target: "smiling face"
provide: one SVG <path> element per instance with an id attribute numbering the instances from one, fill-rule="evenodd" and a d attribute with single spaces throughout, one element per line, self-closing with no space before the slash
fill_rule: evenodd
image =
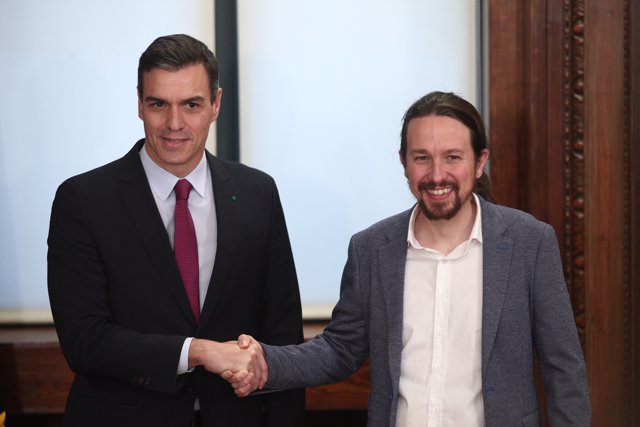
<path id="1" fill-rule="evenodd" d="M 138 114 L 144 124 L 145 136 L 145 149 L 152 160 L 161 167 L 176 176 L 183 177 L 187 175 L 197 166 L 203 155 L 210 125 L 218 116 L 222 90 L 217 90 L 216 99 L 212 100 L 207 73 L 202 64 L 195 64 L 173 71 L 155 68 L 143 73 L 143 94 L 139 95 Z"/>
<path id="2" fill-rule="evenodd" d="M 454 218 L 462 208 L 469 204 L 475 182 L 481 175 L 488 156 L 488 150 L 483 150 L 477 159 L 472 148 L 470 130 L 458 120 L 445 116 L 429 115 L 412 119 L 408 125 L 406 155 L 401 157 L 410 189 L 416 198 L 424 216 L 431 220 L 448 220 Z"/>

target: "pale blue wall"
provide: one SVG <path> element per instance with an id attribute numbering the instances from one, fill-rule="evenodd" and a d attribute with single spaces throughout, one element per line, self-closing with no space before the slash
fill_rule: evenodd
<path id="1" fill-rule="evenodd" d="M 401 116 L 412 101 L 430 90 L 454 90 L 475 103 L 478 90 L 476 0 L 366 0 L 309 2 L 297 0 L 238 0 L 242 161 L 271 173 L 279 185 L 287 218 L 305 306 L 334 304 L 350 235 L 380 219 L 409 207 L 412 202 L 397 156 Z M 213 47 L 213 0 L 148 0 L 96 2 L 80 0 L 0 0 L 0 195 L 0 321 L 7 310 L 49 309 L 46 287 L 46 239 L 50 209 L 55 190 L 63 179 L 121 157 L 144 132 L 136 110 L 136 72 L 138 56 L 156 36 L 179 32 L 191 34 Z"/>
<path id="2" fill-rule="evenodd" d="M 409 208 L 413 202 L 397 155 L 402 115 L 414 100 L 433 90 L 455 91 L 475 104 L 479 90 L 477 0 L 366 0 L 305 2 L 297 0 L 239 1 L 239 21 L 241 152 L 242 161 L 263 169 L 275 177 L 281 192 L 297 266 L 304 304 L 334 304 L 339 295 L 339 285 L 350 235 L 377 221 Z"/>
<path id="3" fill-rule="evenodd" d="M 101 2 L 78 0 L 0 0 L 0 195 L 0 309 L 49 309 L 46 285 L 46 240 L 50 210 L 55 190 L 63 179 L 120 157 L 143 135 L 143 128 L 137 116 L 136 77 L 138 57 L 156 36 L 179 32 L 189 33 L 213 46 L 213 2 L 206 0 L 112 0 Z"/>

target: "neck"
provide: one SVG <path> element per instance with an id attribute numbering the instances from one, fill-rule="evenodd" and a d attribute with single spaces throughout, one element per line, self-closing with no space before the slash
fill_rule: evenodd
<path id="1" fill-rule="evenodd" d="M 419 209 L 414 226 L 414 233 L 419 243 L 424 247 L 429 247 L 447 255 L 463 242 L 469 239 L 475 220 L 477 209 L 475 199 L 472 195 L 463 205 L 455 216 L 448 220 L 430 220 Z"/>

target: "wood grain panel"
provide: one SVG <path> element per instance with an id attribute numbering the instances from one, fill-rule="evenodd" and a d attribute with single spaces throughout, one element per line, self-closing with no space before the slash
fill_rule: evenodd
<path id="1" fill-rule="evenodd" d="M 51 327 L 25 327 L 23 328 L 0 328 L 0 399 L 9 414 L 63 414 L 67 395 L 74 375 L 68 367 L 60 349 L 55 330 Z M 306 404 L 307 410 L 367 410 L 369 390 L 369 366 L 367 362 L 363 367 L 351 376 L 336 384 L 307 388 L 306 393 L 307 400 Z M 315 323 L 305 326 L 305 338 L 311 338 L 322 330 L 323 325 Z"/>
<path id="2" fill-rule="evenodd" d="M 627 183 L 628 163 L 625 157 L 625 97 L 624 0 L 585 0 L 585 219 L 588 232 L 585 244 L 586 304 L 587 319 L 585 340 L 592 397 L 595 403 L 593 410 L 593 425 L 630 425 L 630 408 L 628 382 L 629 369 L 628 350 L 628 281 L 625 277 L 628 253 L 626 223 L 628 216 L 628 187 Z"/>
<path id="3" fill-rule="evenodd" d="M 496 155 L 490 168 L 497 200 L 532 213 L 553 226 L 559 238 L 567 282 L 586 359 L 591 391 L 595 426 L 632 426 L 640 423 L 640 211 L 640 46 L 640 4 L 629 0 L 543 0 L 521 1 L 491 0 L 490 5 L 490 80 L 489 96 L 492 152 Z"/>

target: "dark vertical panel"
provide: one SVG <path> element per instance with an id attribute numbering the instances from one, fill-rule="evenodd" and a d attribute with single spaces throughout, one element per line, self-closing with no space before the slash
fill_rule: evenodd
<path id="1" fill-rule="evenodd" d="M 489 17 L 490 61 L 489 110 L 493 161 L 491 167 L 495 196 L 498 201 L 533 213 L 554 226 L 560 240 L 567 281 L 586 358 L 593 412 L 593 425 L 635 426 L 640 420 L 640 265 L 640 173 L 640 60 L 640 7 L 637 2 L 626 0 L 584 0 L 513 2 L 505 0 L 490 0 Z"/>
<path id="2" fill-rule="evenodd" d="M 629 175 L 631 196 L 629 213 L 631 238 L 630 242 L 630 275 L 631 299 L 630 303 L 632 315 L 630 324 L 631 350 L 631 394 L 630 399 L 632 411 L 631 418 L 632 422 L 640 423 L 640 281 L 640 264 L 637 260 L 640 253 L 640 172 L 640 119 L 640 49 L 636 48 L 640 45 L 640 2 L 630 0 L 626 29 L 628 33 L 627 46 L 628 62 L 628 72 L 630 92 L 628 97 L 629 103 L 629 113 L 627 118 L 627 125 L 629 129 L 630 170 Z"/>
<path id="3" fill-rule="evenodd" d="M 524 15 L 522 2 L 516 2 L 508 0 L 490 0 L 488 24 L 489 28 L 489 109 L 488 113 L 491 156 L 491 176 L 493 196 L 498 203 L 512 207 L 523 209 L 526 192 L 520 191 L 517 184 L 522 182 L 524 170 L 521 160 L 523 156 L 525 143 L 524 122 L 523 72 L 522 49 L 523 44 L 522 23 Z"/>
<path id="4" fill-rule="evenodd" d="M 585 105 L 584 111 L 585 207 L 585 281 L 587 320 L 585 334 L 585 351 L 589 365 L 589 377 L 593 401 L 593 426 L 630 426 L 629 387 L 630 369 L 628 349 L 629 302 L 626 259 L 627 251 L 626 221 L 628 198 L 628 188 L 625 175 L 626 164 L 625 153 L 625 63 L 624 0 L 584 0 L 585 25 L 584 34 L 585 69 L 583 82 Z"/>
<path id="5" fill-rule="evenodd" d="M 216 54 L 219 64 L 219 75 L 220 85 L 223 90 L 222 105 L 217 122 L 217 156 L 224 159 L 238 161 L 239 157 L 239 108 L 238 75 L 237 10 L 236 0 L 221 0 L 215 2 L 215 44 Z"/>

